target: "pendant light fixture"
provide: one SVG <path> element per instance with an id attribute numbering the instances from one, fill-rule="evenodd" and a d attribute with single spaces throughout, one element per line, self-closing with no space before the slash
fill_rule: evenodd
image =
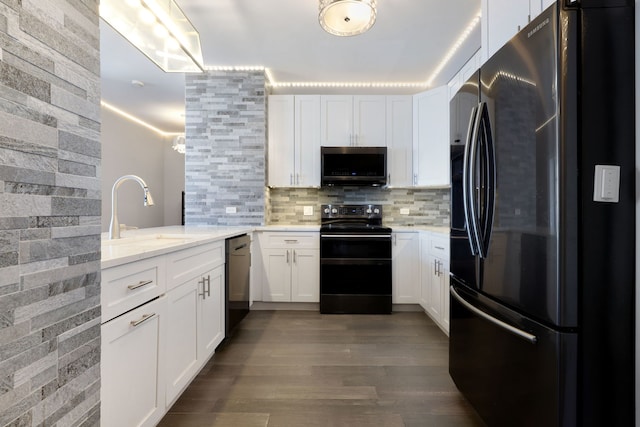
<path id="1" fill-rule="evenodd" d="M 323 29 L 331 34 L 339 36 L 354 36 L 365 32 L 372 27 L 376 19 L 376 0 L 320 0 L 319 9 L 319 22 Z"/>

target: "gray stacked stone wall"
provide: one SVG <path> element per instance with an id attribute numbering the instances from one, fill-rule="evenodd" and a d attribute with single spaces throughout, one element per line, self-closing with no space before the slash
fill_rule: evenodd
<path id="1" fill-rule="evenodd" d="M 186 123 L 185 130 L 187 150 L 185 161 L 185 224 L 190 225 L 263 225 L 265 221 L 265 178 L 266 122 L 265 76 L 263 71 L 209 71 L 202 74 L 186 74 Z M 236 213 L 228 213 L 227 208 L 235 209 Z"/>
<path id="2" fill-rule="evenodd" d="M 98 426 L 100 414 L 100 228 L 101 203 L 100 168 L 101 162 L 100 135 L 99 31 L 98 0 L 0 0 L 0 426 Z"/>
<path id="3" fill-rule="evenodd" d="M 320 204 L 383 204 L 383 212 L 384 222 L 391 226 L 448 226 L 450 215 L 450 196 L 449 189 L 410 189 L 351 187 L 315 188 L 270 188 L 268 194 L 269 203 L 268 216 L 268 224 L 272 225 L 285 224 L 320 224 Z M 304 217 L 303 206 L 312 206 L 314 215 Z M 401 208 L 409 208 L 409 214 L 405 215 L 400 213 Z"/>

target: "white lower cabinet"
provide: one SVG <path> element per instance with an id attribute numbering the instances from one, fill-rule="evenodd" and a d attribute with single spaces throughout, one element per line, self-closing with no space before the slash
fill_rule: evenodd
<path id="1" fill-rule="evenodd" d="M 262 300 L 268 302 L 319 302 L 319 232 L 266 232 L 259 235 L 262 258 L 263 275 Z"/>
<path id="2" fill-rule="evenodd" d="M 392 300 L 394 304 L 414 304 L 418 298 L 420 273 L 418 256 L 419 252 L 419 234 L 416 232 L 393 232 L 392 261 Z"/>
<path id="3" fill-rule="evenodd" d="M 213 354 L 216 348 L 224 338 L 225 324 L 225 294 L 224 241 L 200 245 L 159 256 L 108 268 L 102 271 L 103 283 L 101 294 L 101 305 L 109 308 L 101 328 L 101 426 L 106 427 L 144 427 L 157 425 L 171 405 Z M 130 309 L 132 302 L 138 303 L 138 307 Z M 144 296 L 147 301 L 138 302 Z"/>
<path id="4" fill-rule="evenodd" d="M 221 245 L 205 246 L 185 250 L 169 255 L 168 265 L 181 265 L 183 270 L 192 272 L 192 276 L 179 285 L 172 284 L 169 279 L 167 297 L 168 307 L 167 354 L 166 371 L 167 375 L 166 394 L 167 407 L 173 403 L 211 356 L 224 337 L 224 264 L 208 270 L 202 271 L 216 263 L 211 261 L 218 252 Z M 173 271 L 170 266 L 167 271 Z"/>
<path id="5" fill-rule="evenodd" d="M 106 323 L 101 326 L 101 426 L 106 427 L 135 426 L 141 427 L 155 426 L 165 414 L 164 362 L 165 346 L 163 339 L 167 325 L 166 306 L 166 297 L 161 297 L 126 313 Z"/>
<path id="6" fill-rule="evenodd" d="M 429 232 L 422 232 L 420 239 L 420 268 L 421 272 L 420 291 L 420 296 L 419 300 L 420 304 L 425 311 L 444 332 L 448 334 L 449 328 L 449 245 L 448 236 L 442 234 Z"/>

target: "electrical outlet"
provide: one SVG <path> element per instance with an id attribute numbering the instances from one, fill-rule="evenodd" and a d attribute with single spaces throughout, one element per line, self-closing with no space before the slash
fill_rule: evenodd
<path id="1" fill-rule="evenodd" d="M 230 206 L 232 207 L 226 207 L 226 213 L 229 214 L 235 214 L 237 212 L 237 208 L 234 206 Z"/>
<path id="2" fill-rule="evenodd" d="M 313 206 L 304 206 L 303 211 L 303 215 L 308 216 L 314 215 L 313 214 Z"/>
<path id="3" fill-rule="evenodd" d="M 410 209 L 408 208 L 401 208 L 400 210 L 400 214 L 403 215 L 409 215 L 410 213 Z"/>

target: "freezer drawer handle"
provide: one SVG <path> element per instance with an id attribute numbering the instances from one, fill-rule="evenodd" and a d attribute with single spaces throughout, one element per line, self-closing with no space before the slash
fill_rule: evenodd
<path id="1" fill-rule="evenodd" d="M 528 341 L 532 344 L 535 344 L 537 341 L 537 337 L 524 331 L 514 327 L 504 322 L 489 315 L 475 307 L 462 298 L 455 290 L 451 285 L 450 290 L 451 295 L 469 310 L 475 314 L 496 325 L 510 332 L 515 335 Z"/>

